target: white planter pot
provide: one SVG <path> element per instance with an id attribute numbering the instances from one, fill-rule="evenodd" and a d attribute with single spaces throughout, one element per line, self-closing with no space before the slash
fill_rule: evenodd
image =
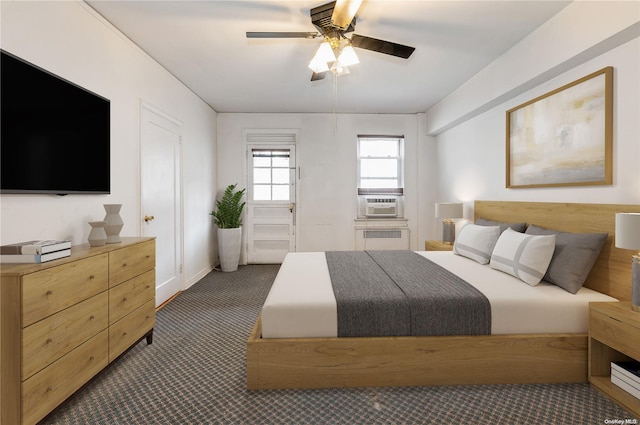
<path id="1" fill-rule="evenodd" d="M 226 229 L 217 229 L 218 253 L 221 270 L 224 272 L 231 272 L 237 270 L 241 251 L 242 227 L 238 228 Z"/>

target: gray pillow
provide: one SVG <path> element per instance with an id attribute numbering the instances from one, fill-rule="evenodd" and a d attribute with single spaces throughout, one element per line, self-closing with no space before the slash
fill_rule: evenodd
<path id="1" fill-rule="evenodd" d="M 500 226 L 500 233 L 504 232 L 507 228 L 511 228 L 513 230 L 517 232 L 524 233 L 526 228 L 526 223 L 506 223 L 495 221 L 488 220 L 480 217 L 475 222 L 475 224 L 485 226 Z"/>
<path id="2" fill-rule="evenodd" d="M 574 295 L 583 285 L 601 251 L 608 236 L 608 233 L 571 233 L 542 228 L 532 224 L 528 226 L 526 233 L 534 235 L 556 235 L 556 247 L 548 269 L 543 279 L 560 287 Z"/>

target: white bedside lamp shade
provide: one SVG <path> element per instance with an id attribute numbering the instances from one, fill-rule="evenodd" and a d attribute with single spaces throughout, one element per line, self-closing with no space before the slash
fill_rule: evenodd
<path id="1" fill-rule="evenodd" d="M 436 218 L 443 218 L 443 241 L 449 243 L 453 243 L 455 239 L 455 224 L 452 219 L 455 218 L 463 218 L 463 203 L 435 203 L 435 212 Z"/>
<path id="2" fill-rule="evenodd" d="M 615 224 L 615 246 L 618 248 L 627 249 L 640 250 L 640 213 L 617 213 Z M 640 254 L 637 254 L 632 257 L 632 309 L 640 312 Z"/>
<path id="3" fill-rule="evenodd" d="M 640 213 L 616 213 L 616 219 L 615 246 L 619 248 L 627 249 L 640 250 Z"/>
<path id="4" fill-rule="evenodd" d="M 437 218 L 451 219 L 454 218 L 461 218 L 463 215 L 463 203 L 435 203 L 436 207 L 435 212 Z"/>

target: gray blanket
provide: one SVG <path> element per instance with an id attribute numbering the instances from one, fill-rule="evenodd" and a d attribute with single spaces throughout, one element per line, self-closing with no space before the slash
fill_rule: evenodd
<path id="1" fill-rule="evenodd" d="M 491 334 L 491 314 L 489 302 L 484 295 L 459 277 L 415 252 L 409 251 L 330 251 L 325 254 L 337 303 L 339 336 L 395 336 L 484 335 Z"/>

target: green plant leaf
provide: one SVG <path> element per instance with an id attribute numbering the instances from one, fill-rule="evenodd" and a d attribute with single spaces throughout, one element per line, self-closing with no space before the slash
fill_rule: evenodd
<path id="1" fill-rule="evenodd" d="M 242 224 L 241 216 L 246 202 L 241 201 L 246 189 L 236 190 L 237 184 L 232 184 L 226 188 L 221 199 L 216 200 L 216 209 L 210 213 L 214 218 L 214 222 L 218 228 L 239 228 Z"/>

